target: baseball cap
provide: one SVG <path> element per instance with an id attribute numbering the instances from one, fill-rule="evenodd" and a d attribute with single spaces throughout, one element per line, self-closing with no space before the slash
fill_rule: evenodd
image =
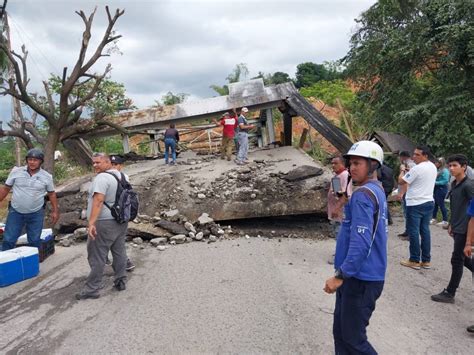
<path id="1" fill-rule="evenodd" d="M 123 164 L 125 161 L 124 157 L 123 157 L 119 155 L 111 155 L 110 157 L 110 161 L 115 164 Z"/>

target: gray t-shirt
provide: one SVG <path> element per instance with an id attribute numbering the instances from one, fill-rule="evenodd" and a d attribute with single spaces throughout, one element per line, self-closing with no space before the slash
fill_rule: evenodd
<path id="1" fill-rule="evenodd" d="M 117 188 L 117 182 L 114 177 L 107 173 L 98 173 L 94 179 L 89 189 L 87 209 L 87 218 L 90 219 L 90 213 L 91 215 L 93 197 L 95 193 L 100 193 L 106 196 L 104 202 L 110 206 L 114 205 Z M 98 217 L 98 220 L 109 220 L 114 219 L 109 208 L 104 204 L 102 208 Z M 120 179 L 120 174 L 116 169 L 111 169 L 106 171 L 113 173 Z"/>
<path id="2" fill-rule="evenodd" d="M 33 213 L 38 211 L 43 207 L 45 202 L 44 198 L 46 193 L 55 191 L 52 175 L 40 168 L 38 172 L 33 175 L 30 175 L 26 166 L 21 167 L 16 167 L 12 169 L 5 183 L 5 185 L 12 188 L 12 194 L 11 205 L 18 213 Z"/>

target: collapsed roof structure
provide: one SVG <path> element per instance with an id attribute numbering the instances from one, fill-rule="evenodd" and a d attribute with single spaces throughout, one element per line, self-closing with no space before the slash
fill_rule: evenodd
<path id="1" fill-rule="evenodd" d="M 167 106 L 163 106 L 127 112 L 107 119 L 113 124 L 126 130 L 127 134 L 123 134 L 120 130 L 112 127 L 105 127 L 94 131 L 86 135 L 69 140 L 65 145 L 78 158 L 79 162 L 90 163 L 91 151 L 83 140 L 93 138 L 122 134 L 125 153 L 129 151 L 128 139 L 131 134 L 149 134 L 154 143 L 160 131 L 168 127 L 170 123 L 180 124 L 190 122 L 197 122 L 217 117 L 228 111 L 245 106 L 251 111 L 260 111 L 258 122 L 259 130 L 259 143 L 264 146 L 281 139 L 275 139 L 272 109 L 278 108 L 283 115 L 284 136 L 281 144 L 287 146 L 292 144 L 292 117 L 301 116 L 308 122 L 339 151 L 343 152 L 348 150 L 352 144 L 348 136 L 330 121 L 301 95 L 291 82 L 275 85 L 265 86 L 261 78 L 247 81 L 234 83 L 229 85 L 229 95 L 210 98 Z"/>

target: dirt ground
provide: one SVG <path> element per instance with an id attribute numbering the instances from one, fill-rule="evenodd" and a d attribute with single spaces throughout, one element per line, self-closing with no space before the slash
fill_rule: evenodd
<path id="1" fill-rule="evenodd" d="M 239 353 L 330 354 L 334 352 L 331 331 L 334 296 L 323 293 L 324 280 L 334 272 L 327 262 L 335 246 L 334 239 L 265 238 L 252 235 L 210 244 L 197 242 L 173 246 L 163 251 L 152 248 L 130 248 L 129 254 L 138 267 L 130 273 L 126 292 L 112 291 L 112 270 L 107 267 L 102 297 L 96 300 L 76 301 L 73 296 L 81 287 L 89 270 L 86 258 L 85 243 L 66 248 L 57 247 L 57 252 L 43 263 L 38 277 L 0 290 L 0 353 L 4 354 L 165 353 Z M 399 265 L 400 259 L 407 257 L 408 243 L 395 237 L 403 227 L 402 219 L 395 217 L 395 224 L 390 227 L 389 262 L 386 284 L 368 329 L 369 338 L 380 354 L 471 354 L 474 337 L 466 332 L 465 327 L 474 323 L 472 278 L 466 271 L 454 304 L 438 304 L 430 300 L 430 295 L 442 291 L 449 279 L 452 242 L 443 229 L 431 226 L 433 266 L 431 270 L 412 270 Z"/>

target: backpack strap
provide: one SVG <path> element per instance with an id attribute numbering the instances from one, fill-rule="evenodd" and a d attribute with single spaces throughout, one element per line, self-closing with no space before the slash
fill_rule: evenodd
<path id="1" fill-rule="evenodd" d="M 379 218 L 381 214 L 380 209 L 380 204 L 377 197 L 376 193 L 366 184 L 358 189 L 357 191 L 360 191 L 370 198 L 371 200 L 375 205 L 376 206 L 374 214 L 374 223 L 371 240 L 371 244 L 370 244 L 368 256 L 370 255 L 371 250 L 373 243 L 375 239 L 376 232 L 379 224 Z"/>
<path id="2" fill-rule="evenodd" d="M 121 180 L 113 173 L 107 171 L 103 172 L 103 173 L 111 175 L 115 178 L 117 182 L 117 186 L 115 199 L 114 204 L 118 200 L 120 196 L 119 195 L 119 190 L 118 185 L 121 184 Z M 104 198 L 104 205 L 110 210 L 112 210 L 112 207 L 107 204 Z M 122 180 L 123 179 L 124 179 L 123 173 L 120 172 Z"/>

